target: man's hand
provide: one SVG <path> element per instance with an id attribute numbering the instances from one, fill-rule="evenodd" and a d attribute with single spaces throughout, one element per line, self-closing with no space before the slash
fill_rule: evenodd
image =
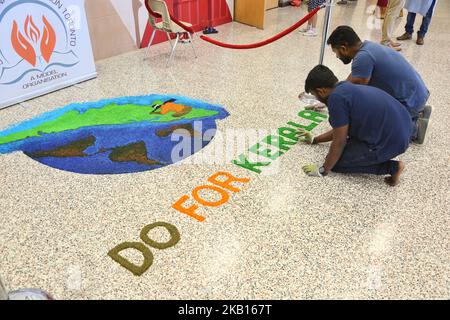
<path id="1" fill-rule="evenodd" d="M 321 177 L 322 177 L 322 175 L 319 171 L 320 167 L 318 165 L 314 164 L 310 164 L 308 165 L 302 167 L 302 168 L 306 175 L 307 174 L 308 176 Z"/>
<path id="2" fill-rule="evenodd" d="M 301 128 L 302 129 L 298 129 L 299 135 L 299 141 L 309 144 L 313 144 L 314 138 L 313 134 L 310 132 L 306 130 Z"/>
<path id="3" fill-rule="evenodd" d="M 305 105 L 305 110 L 310 110 L 316 112 L 320 112 L 324 113 L 324 109 L 326 108 L 326 105 L 322 103 L 317 103 L 319 104 L 314 104 L 306 106 Z"/>

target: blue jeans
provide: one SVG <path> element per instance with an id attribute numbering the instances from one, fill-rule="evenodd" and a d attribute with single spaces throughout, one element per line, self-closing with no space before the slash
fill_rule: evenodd
<path id="1" fill-rule="evenodd" d="M 434 0 L 430 8 L 427 13 L 423 18 L 422 23 L 420 29 L 418 33 L 418 37 L 425 37 L 426 34 L 428 30 L 430 24 L 436 2 L 436 0 Z M 405 29 L 407 33 L 412 35 L 414 32 L 414 24 L 416 16 L 416 13 L 410 12 L 409 11 L 407 18 L 407 23 L 405 27 Z"/>
<path id="2" fill-rule="evenodd" d="M 333 172 L 342 173 L 358 173 L 380 175 L 385 175 L 389 174 L 392 175 L 398 172 L 399 168 L 399 161 L 391 160 L 380 163 L 377 159 L 376 151 L 369 148 L 366 143 L 353 139 L 349 139 L 341 157 L 332 170 Z"/>

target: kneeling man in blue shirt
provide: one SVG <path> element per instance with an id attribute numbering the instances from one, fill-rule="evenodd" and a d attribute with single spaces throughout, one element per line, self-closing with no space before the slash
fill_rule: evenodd
<path id="1" fill-rule="evenodd" d="M 369 85 L 380 89 L 386 92 L 403 104 L 411 116 L 411 120 L 415 123 L 415 129 L 411 138 L 415 143 L 420 144 L 424 143 L 426 133 L 431 112 L 431 107 L 426 105 L 428 99 L 430 94 L 422 78 L 409 62 L 399 53 L 390 48 L 377 43 L 366 41 L 363 42 L 352 28 L 348 26 L 339 26 L 330 36 L 327 42 L 332 48 L 336 55 L 344 64 L 348 64 L 352 62 L 351 74 L 347 80 L 355 84 Z"/>
<path id="2" fill-rule="evenodd" d="M 363 85 L 357 85 L 350 82 L 339 82 L 331 70 L 325 66 L 319 64 L 309 73 L 305 85 L 305 91 L 314 95 L 317 99 L 326 104 L 329 111 L 329 120 L 332 130 L 316 137 L 309 132 L 301 130 L 302 141 L 311 144 L 331 142 L 328 154 L 322 167 L 315 165 L 309 165 L 302 168 L 309 175 L 323 176 L 331 171 L 339 173 L 360 173 L 380 175 L 390 175 L 384 180 L 393 187 L 399 183 L 401 174 L 405 166 L 403 161 L 391 160 L 407 150 L 414 127 L 408 112 L 400 102 L 384 91 L 374 87 Z"/>

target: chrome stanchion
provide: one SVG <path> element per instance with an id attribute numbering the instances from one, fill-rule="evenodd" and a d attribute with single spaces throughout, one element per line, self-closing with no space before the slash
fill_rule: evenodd
<path id="1" fill-rule="evenodd" d="M 322 42 L 320 54 L 319 64 L 323 64 L 325 52 L 325 49 L 327 45 L 327 41 L 329 33 L 329 29 L 331 25 L 332 11 L 333 4 L 333 0 L 327 0 L 325 4 L 324 5 L 326 8 L 324 24 L 322 38 Z"/>

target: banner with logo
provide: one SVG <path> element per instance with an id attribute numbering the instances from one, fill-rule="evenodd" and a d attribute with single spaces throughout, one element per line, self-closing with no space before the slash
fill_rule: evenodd
<path id="1" fill-rule="evenodd" d="M 87 22 L 84 7 L 84 0 L 0 0 L 0 109 L 16 103 L 96 77 L 96 73 Z"/>

